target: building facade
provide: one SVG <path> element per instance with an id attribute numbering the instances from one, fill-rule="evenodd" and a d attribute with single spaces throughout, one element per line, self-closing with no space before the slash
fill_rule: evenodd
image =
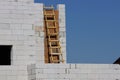
<path id="1" fill-rule="evenodd" d="M 2 51 L 0 57 L 0 80 L 120 80 L 120 65 L 116 64 L 70 64 L 66 63 L 66 34 L 65 9 L 65 5 L 63 4 L 58 4 L 56 9 L 52 6 L 47 7 L 42 3 L 34 3 L 34 0 L 0 0 L 0 50 Z"/>

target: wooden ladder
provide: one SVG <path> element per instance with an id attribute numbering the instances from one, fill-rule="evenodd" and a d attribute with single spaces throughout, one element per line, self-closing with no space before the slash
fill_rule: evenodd
<path id="1" fill-rule="evenodd" d="M 48 46 L 48 56 L 49 54 L 48 58 L 50 59 L 48 59 L 50 63 L 63 63 L 64 62 L 63 57 L 63 55 L 61 49 L 59 38 L 59 28 L 56 23 L 57 23 L 58 19 L 57 21 L 56 18 L 55 12 L 53 6 L 51 7 L 44 7 L 44 17 L 46 32 L 46 34 Z"/>

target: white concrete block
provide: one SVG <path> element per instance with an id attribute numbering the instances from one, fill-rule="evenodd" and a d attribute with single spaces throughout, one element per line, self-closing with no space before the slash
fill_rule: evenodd
<path id="1" fill-rule="evenodd" d="M 4 74 L 4 76 L 0 76 L 0 80 L 7 80 L 7 78 Z"/>
<path id="2" fill-rule="evenodd" d="M 26 30 L 25 32 L 24 30 L 24 35 L 28 35 L 33 36 L 35 35 L 35 32 L 32 30 Z"/>
<path id="3" fill-rule="evenodd" d="M 10 29 L 16 29 L 21 30 L 22 29 L 21 26 L 22 28 L 21 24 L 10 24 Z"/>
<path id="4" fill-rule="evenodd" d="M 5 10 L 4 9 L 0 9 L 0 14 L 9 14 L 10 12 L 10 10 L 9 9 Z"/>
<path id="5" fill-rule="evenodd" d="M 66 31 L 66 29 L 64 28 L 59 28 L 60 31 Z"/>
<path id="6" fill-rule="evenodd" d="M 11 34 L 11 30 L 0 30 L 0 34 Z"/>
<path id="7" fill-rule="evenodd" d="M 59 74 L 65 73 L 65 69 L 43 69 L 43 73 L 45 73 L 49 74 L 47 73 L 51 74 L 56 73 L 61 73 Z"/>
<path id="8" fill-rule="evenodd" d="M 21 35 L 25 34 L 24 33 L 24 31 L 22 30 L 11 30 L 12 34 Z"/>

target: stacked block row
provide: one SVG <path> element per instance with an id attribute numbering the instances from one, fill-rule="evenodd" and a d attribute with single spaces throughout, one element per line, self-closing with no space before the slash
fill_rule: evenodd
<path id="1" fill-rule="evenodd" d="M 34 75 L 34 79 L 33 78 L 28 80 L 33 80 L 31 79 L 35 80 L 119 80 L 120 78 L 120 65 L 110 64 L 38 64 L 40 65 L 36 64 L 38 65 L 33 65 L 35 66 L 30 69 L 32 70 L 30 74 L 33 75 Z M 35 77 L 36 75 L 36 79 Z"/>

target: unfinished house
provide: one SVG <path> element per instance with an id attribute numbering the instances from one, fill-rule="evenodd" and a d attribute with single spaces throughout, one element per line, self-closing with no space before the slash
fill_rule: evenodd
<path id="1" fill-rule="evenodd" d="M 120 65 L 118 64 L 70 64 L 66 63 L 66 34 L 65 9 L 65 5 L 63 4 L 58 4 L 56 9 L 52 6 L 46 6 L 42 3 L 34 3 L 34 0 L 0 0 L 0 80 L 120 80 Z"/>

